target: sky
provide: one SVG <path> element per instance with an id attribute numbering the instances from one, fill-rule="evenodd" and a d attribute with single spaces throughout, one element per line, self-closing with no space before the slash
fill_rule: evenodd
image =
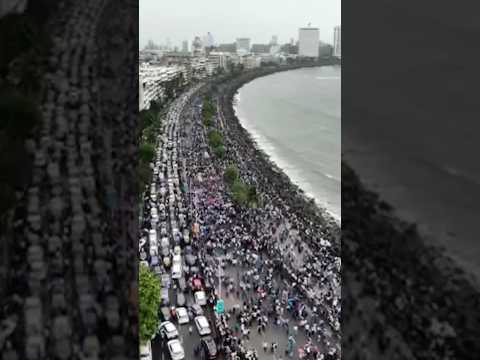
<path id="1" fill-rule="evenodd" d="M 209 31 L 213 36 L 215 43 L 233 43 L 237 37 L 251 37 L 251 43 L 268 43 L 273 35 L 277 35 L 280 44 L 289 42 L 291 38 L 298 39 L 298 27 L 306 27 L 308 23 L 320 29 L 320 40 L 329 44 L 333 43 L 333 27 L 341 24 L 341 0 L 193 0 L 139 0 L 139 42 L 142 49 L 149 39 L 160 45 L 165 44 L 168 37 L 172 45 L 181 48 L 182 40 L 188 40 L 189 47 L 195 36 L 203 37 Z"/>

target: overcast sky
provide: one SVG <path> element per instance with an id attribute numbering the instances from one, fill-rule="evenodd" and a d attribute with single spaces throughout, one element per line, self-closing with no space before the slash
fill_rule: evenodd
<path id="1" fill-rule="evenodd" d="M 233 43 L 237 37 L 251 37 L 251 43 L 268 43 L 273 35 L 277 35 L 280 44 L 289 42 L 291 38 L 298 39 L 298 28 L 310 24 L 320 29 L 320 40 L 332 44 L 333 40 L 333 27 L 341 24 L 341 0 L 190 0 L 139 0 L 140 49 L 151 39 L 158 44 L 164 44 L 169 37 L 172 45 L 181 47 L 182 40 L 189 40 L 189 46 L 196 35 L 203 37 L 207 32 L 211 32 L 216 43 Z"/>

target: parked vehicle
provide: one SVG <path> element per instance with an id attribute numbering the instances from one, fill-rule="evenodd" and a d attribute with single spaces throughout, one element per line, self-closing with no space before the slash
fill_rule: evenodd
<path id="1" fill-rule="evenodd" d="M 185 359 L 185 356 L 184 349 L 179 339 L 175 339 L 173 340 L 168 341 L 167 346 L 172 360 L 181 360 Z"/>
<path id="2" fill-rule="evenodd" d="M 197 316 L 194 320 L 195 324 L 200 335 L 201 336 L 207 335 L 211 334 L 211 331 L 210 326 L 206 317 L 202 315 L 201 316 Z"/>
<path id="3" fill-rule="evenodd" d="M 212 360 L 217 358 L 217 348 L 216 344 L 214 340 L 211 336 L 205 336 L 207 337 L 203 337 L 201 341 L 201 345 L 204 351 L 205 357 L 207 359 Z"/>
<path id="4" fill-rule="evenodd" d="M 169 321 L 164 321 L 166 322 L 162 322 L 159 326 L 160 335 L 164 338 L 168 339 L 169 340 L 177 338 L 179 334 L 178 331 L 173 323 Z"/>
<path id="5" fill-rule="evenodd" d="M 181 264 L 180 264 L 177 263 L 172 265 L 172 279 L 178 279 L 182 277 L 182 269 Z"/>
<path id="6" fill-rule="evenodd" d="M 204 291 L 196 291 L 194 294 L 195 303 L 201 306 L 205 306 L 207 303 L 207 301 L 206 296 Z"/>
<path id="7" fill-rule="evenodd" d="M 179 324 L 184 324 L 189 323 L 189 318 L 187 310 L 185 307 L 177 307 L 176 312 L 176 316 Z"/>
<path id="8" fill-rule="evenodd" d="M 146 341 L 148 342 L 144 344 L 140 344 L 140 360 L 152 360 L 152 354 L 151 341 Z"/>

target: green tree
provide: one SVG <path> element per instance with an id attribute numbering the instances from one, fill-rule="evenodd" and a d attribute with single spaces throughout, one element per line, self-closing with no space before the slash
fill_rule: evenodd
<path id="1" fill-rule="evenodd" d="M 220 133 L 216 130 L 210 130 L 208 134 L 208 138 L 210 146 L 214 148 L 223 145 L 223 139 L 221 133 Z"/>
<path id="2" fill-rule="evenodd" d="M 140 162 L 138 166 L 139 187 L 139 194 L 143 194 L 145 190 L 145 186 L 151 182 L 152 174 L 150 167 L 148 163 Z"/>
<path id="3" fill-rule="evenodd" d="M 257 195 L 257 191 L 255 186 L 249 186 L 248 189 L 248 202 L 251 204 L 255 204 L 258 202 Z"/>
<path id="4" fill-rule="evenodd" d="M 224 175 L 226 180 L 228 184 L 232 184 L 238 179 L 239 175 L 239 174 L 238 170 L 236 166 L 232 164 L 232 165 L 227 166 L 226 170 Z"/>
<path id="5" fill-rule="evenodd" d="M 140 145 L 140 158 L 141 162 L 143 162 L 147 164 L 153 161 L 153 160 L 155 156 L 155 149 L 153 145 L 149 143 L 144 143 Z"/>
<path id="6" fill-rule="evenodd" d="M 248 191 L 247 187 L 242 181 L 238 180 L 233 183 L 231 190 L 233 195 L 233 199 L 237 204 L 242 205 L 246 205 L 248 201 Z"/>
<path id="7" fill-rule="evenodd" d="M 225 149 L 223 145 L 218 145 L 220 146 L 214 147 L 213 151 L 215 155 L 216 156 L 221 159 L 224 157 L 225 153 Z"/>
<path id="8" fill-rule="evenodd" d="M 160 305 L 160 282 L 153 272 L 151 272 L 145 265 L 140 265 L 139 272 L 139 307 L 140 341 L 144 343 L 151 339 L 156 333 L 158 325 L 158 309 Z"/>
<path id="9" fill-rule="evenodd" d="M 148 110 L 144 110 L 140 111 L 140 125 L 142 130 L 143 130 L 150 126 L 154 123 L 155 119 L 155 115 L 156 113 L 151 108 Z M 150 104 L 151 107 L 153 102 L 154 104 L 154 101 L 152 101 Z"/>

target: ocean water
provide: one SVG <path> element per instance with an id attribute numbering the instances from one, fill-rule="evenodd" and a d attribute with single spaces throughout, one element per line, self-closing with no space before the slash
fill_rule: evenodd
<path id="1" fill-rule="evenodd" d="M 340 223 L 341 216 L 341 67 L 324 67 L 308 68 L 276 73 L 268 76 L 256 79 L 240 88 L 236 96 L 235 111 L 243 127 L 250 133 L 257 143 L 279 167 L 283 169 L 290 179 L 304 190 L 306 194 L 314 198 L 318 206 L 325 209 Z"/>

